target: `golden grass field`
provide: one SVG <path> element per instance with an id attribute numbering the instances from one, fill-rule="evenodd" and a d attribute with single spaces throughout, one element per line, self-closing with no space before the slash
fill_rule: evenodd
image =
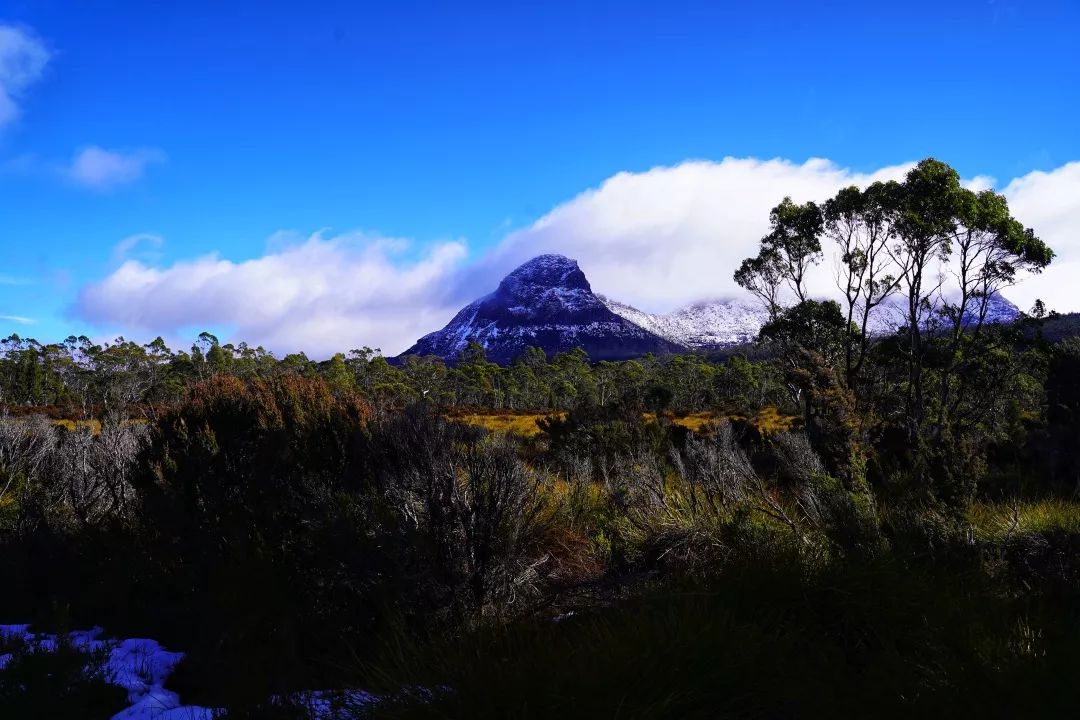
<path id="1" fill-rule="evenodd" d="M 684 415 L 667 415 L 672 423 L 696 432 L 725 419 L 746 419 L 763 434 L 768 435 L 793 429 L 798 421 L 796 417 L 782 414 L 775 407 L 767 407 L 749 417 L 711 412 L 701 412 Z M 532 413 L 522 412 L 469 412 L 451 415 L 454 419 L 492 431 L 509 433 L 527 437 L 535 436 L 540 432 L 537 422 L 543 418 L 565 416 L 565 412 Z M 657 416 L 653 413 L 645 413 L 644 418 L 654 422 Z"/>
<path id="2" fill-rule="evenodd" d="M 472 425 L 496 432 L 504 432 L 526 437 L 537 435 L 540 431 L 537 424 L 539 420 L 550 417 L 560 417 L 566 414 L 561 412 L 543 413 L 507 413 L 492 412 L 488 413 L 468 413 L 452 415 L 453 419 Z"/>
<path id="3" fill-rule="evenodd" d="M 95 434 L 99 433 L 101 429 L 101 422 L 95 419 L 85 420 L 55 419 L 52 424 L 65 428 L 70 431 L 74 431 L 80 429 L 88 429 Z"/>
<path id="4" fill-rule="evenodd" d="M 531 437 L 539 434 L 538 420 L 552 417 L 565 417 L 566 411 L 544 412 L 488 411 L 467 412 L 452 412 L 448 415 L 453 419 L 496 432 L 503 432 L 525 437 Z M 775 407 L 766 407 L 749 417 L 741 415 L 710 412 L 700 412 L 683 415 L 665 415 L 674 424 L 698 432 L 724 419 L 740 419 L 747 420 L 765 435 L 791 430 L 797 426 L 798 417 L 781 414 Z M 54 424 L 72 431 L 87 428 L 94 434 L 100 432 L 101 422 L 96 419 L 83 420 L 65 419 L 53 419 Z M 646 420 L 655 421 L 655 413 L 644 413 Z M 131 422 L 146 422 L 141 420 L 132 420 Z"/>

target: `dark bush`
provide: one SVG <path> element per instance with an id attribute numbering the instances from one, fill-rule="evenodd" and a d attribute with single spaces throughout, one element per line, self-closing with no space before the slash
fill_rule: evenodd
<path id="1" fill-rule="evenodd" d="M 127 706 L 127 691 L 113 683 L 107 665 L 109 649 L 90 651 L 77 647 L 61 635 L 54 647 L 45 648 L 29 645 L 22 641 L 0 638 L 0 656 L 7 656 L 0 668 L 0 716 L 7 718 L 27 718 L 58 719 L 77 716 L 87 718 L 109 718 Z"/>

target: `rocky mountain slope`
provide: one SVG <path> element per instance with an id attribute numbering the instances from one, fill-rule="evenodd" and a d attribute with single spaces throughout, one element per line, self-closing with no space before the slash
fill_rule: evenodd
<path id="1" fill-rule="evenodd" d="M 593 361 L 633 358 L 648 353 L 676 352 L 684 348 L 611 311 L 593 291 L 587 279 L 574 260 L 558 255 L 547 254 L 533 258 L 506 276 L 495 291 L 466 306 L 442 329 L 424 336 L 403 355 L 437 355 L 451 361 L 455 361 L 472 340 L 484 347 L 488 359 L 503 364 L 510 363 L 531 344 L 551 353 L 582 347 Z"/>

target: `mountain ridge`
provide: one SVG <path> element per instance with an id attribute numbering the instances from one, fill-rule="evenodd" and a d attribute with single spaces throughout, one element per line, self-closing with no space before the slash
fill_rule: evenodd
<path id="1" fill-rule="evenodd" d="M 752 342 L 768 318 L 768 311 L 758 303 L 738 298 L 695 302 L 664 314 L 649 313 L 601 295 L 600 297 L 613 312 L 664 338 L 690 349 L 721 349 Z M 885 335 L 896 331 L 904 324 L 906 298 L 895 295 L 872 311 L 868 324 L 868 331 L 874 335 Z M 985 322 L 990 324 L 1014 321 L 1021 314 L 1017 306 L 996 292 L 990 301 Z M 977 320 L 969 309 L 964 324 L 971 325 Z"/>
<path id="2" fill-rule="evenodd" d="M 541 254 L 519 266 L 503 278 L 496 289 L 463 307 L 445 327 L 421 337 L 411 348 L 400 355 L 435 355 L 454 363 L 471 342 L 480 343 L 489 359 L 501 364 L 511 364 L 529 345 L 539 347 L 549 354 L 582 347 L 593 361 L 630 359 L 649 353 L 661 354 L 699 350 L 724 349 L 753 342 L 769 315 L 763 306 L 748 299 L 736 298 L 698 301 L 664 314 L 649 313 L 595 292 L 576 260 L 557 254 Z M 892 333 L 902 325 L 904 300 L 895 295 L 872 313 L 869 330 L 876 335 Z M 986 322 L 991 323 L 1014 321 L 1020 314 L 1016 306 L 997 293 L 991 299 Z"/>

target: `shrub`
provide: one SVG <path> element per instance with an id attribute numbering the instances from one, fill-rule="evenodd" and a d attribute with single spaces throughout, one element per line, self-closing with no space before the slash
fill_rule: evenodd
<path id="1" fill-rule="evenodd" d="M 397 542 L 430 595 L 426 602 L 454 610 L 459 616 L 495 612 L 512 603 L 537 582 L 536 568 L 544 558 L 535 556 L 542 506 L 539 476 L 519 459 L 515 442 L 510 435 L 488 436 L 477 429 L 450 422 L 420 405 L 402 415 L 382 420 L 372 426 L 366 454 L 371 473 L 396 514 Z"/>
<path id="2" fill-rule="evenodd" d="M 194 388 L 184 403 L 164 414 L 151 433 L 143 474 L 138 478 L 150 578 L 143 582 L 136 605 L 155 609 L 160 632 L 192 651 L 194 659 L 178 680 L 194 686 L 230 686 L 236 694 L 262 700 L 270 694 L 304 685 L 317 662 L 343 652 L 349 642 L 361 642 L 375 623 L 376 594 L 370 589 L 377 584 L 386 558 L 374 550 L 369 515 L 360 499 L 348 491 L 363 484 L 355 472 L 368 407 L 353 395 L 335 392 L 325 381 L 288 375 L 247 382 L 222 375 Z"/>

